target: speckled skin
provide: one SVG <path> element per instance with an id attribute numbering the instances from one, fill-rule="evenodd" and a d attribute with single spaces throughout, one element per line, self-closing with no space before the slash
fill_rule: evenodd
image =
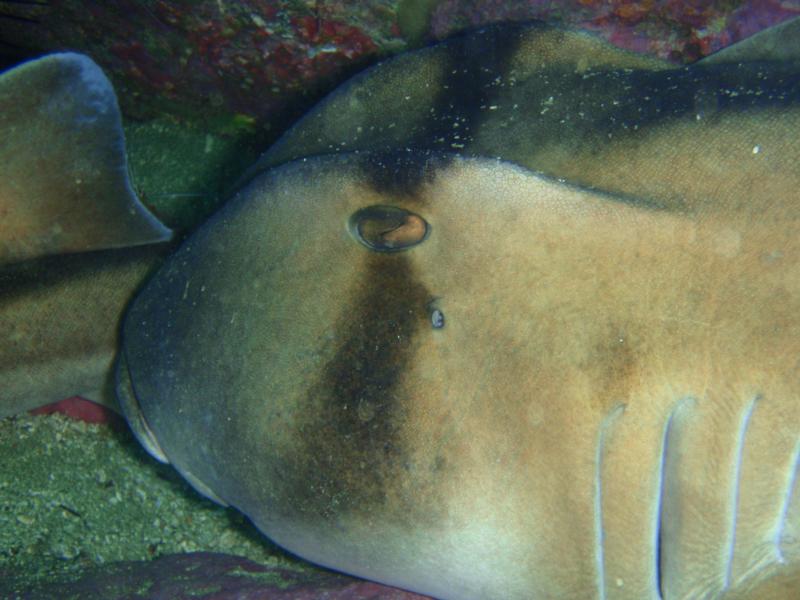
<path id="1" fill-rule="evenodd" d="M 442 598 L 793 598 L 800 583 L 800 494 L 795 490 L 800 448 L 796 371 L 800 325 L 800 202 L 797 63 L 698 65 L 682 71 L 626 54 L 578 34 L 534 26 L 487 33 L 390 63 L 358 79 L 302 122 L 261 164 L 348 147 L 359 152 L 302 159 L 258 173 L 223 210 L 184 243 L 134 301 L 125 323 L 119 382 L 125 412 L 144 444 L 177 467 L 200 491 L 239 508 L 274 540 L 306 558 L 335 568 Z M 431 226 L 427 239 L 401 253 L 374 252 L 355 239 L 347 222 L 361 208 L 386 205 L 413 211 Z M 432 326 L 434 310 L 445 316 L 445 328 Z"/>

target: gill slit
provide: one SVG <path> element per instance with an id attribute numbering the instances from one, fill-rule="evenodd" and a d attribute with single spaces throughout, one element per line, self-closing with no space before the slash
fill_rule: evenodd
<path id="1" fill-rule="evenodd" d="M 793 494 L 798 474 L 798 469 L 800 469 L 800 441 L 798 441 L 793 452 L 788 480 L 787 487 L 778 517 L 776 525 L 776 532 L 774 537 L 774 541 L 778 562 L 784 565 L 785 561 L 781 546 L 781 540 Z"/>
<path id="2" fill-rule="evenodd" d="M 744 444 L 746 434 L 756 403 L 760 400 L 761 396 L 757 395 L 749 404 L 743 416 L 739 429 L 737 441 L 735 465 L 734 466 L 734 481 L 731 492 L 732 494 L 731 502 L 732 508 L 730 516 L 727 550 L 727 558 L 723 582 L 723 590 L 728 589 L 731 583 L 732 575 L 733 561 L 736 539 L 736 531 L 740 493 L 740 483 Z"/>
<path id="3" fill-rule="evenodd" d="M 666 471 L 668 458 L 669 440 L 672 431 L 673 421 L 677 413 L 690 399 L 681 399 L 670 412 L 665 425 L 662 437 L 661 453 L 657 485 L 657 491 L 656 508 L 654 512 L 656 521 L 654 529 L 653 550 L 653 572 L 655 576 L 654 588 L 660 599 L 664 597 L 662 568 L 663 534 Z"/>
<path id="4" fill-rule="evenodd" d="M 595 555 L 598 580 L 598 598 L 602 600 L 606 599 L 606 591 L 604 551 L 604 535 L 602 509 L 602 476 L 604 449 L 608 432 L 613 423 L 624 411 L 626 405 L 622 404 L 613 408 L 606 416 L 601 424 L 596 450 L 595 463 L 594 497 L 595 537 L 596 542 Z"/>

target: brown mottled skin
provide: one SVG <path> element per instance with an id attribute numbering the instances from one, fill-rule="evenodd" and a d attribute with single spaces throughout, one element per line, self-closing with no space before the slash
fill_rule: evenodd
<path id="1" fill-rule="evenodd" d="M 793 495 L 780 547 L 769 538 L 783 508 L 798 441 L 797 384 L 791 378 L 798 356 L 798 208 L 793 200 L 776 204 L 757 221 L 748 213 L 684 215 L 640 207 L 536 177 L 501 162 L 456 160 L 422 167 L 435 174 L 411 196 L 377 192 L 344 156 L 281 169 L 261 180 L 176 255 L 135 303 L 128 320 L 150 326 L 125 328 L 125 355 L 142 412 L 169 461 L 248 514 L 268 535 L 295 552 L 332 567 L 445 598 L 590 597 L 603 584 L 609 597 L 652 597 L 657 563 L 655 540 L 661 536 L 662 590 L 671 599 L 737 590 L 774 574 L 791 577 L 800 553 L 796 541 L 800 505 Z M 344 222 L 357 208 L 393 204 L 422 215 L 432 227 L 428 240 L 404 253 L 373 253 L 347 235 Z M 737 443 L 742 418 L 756 397 L 739 473 Z M 431 302 L 445 314 L 448 323 L 440 331 L 430 325 Z M 604 568 L 597 567 L 597 518 L 603 521 Z M 222 330 L 212 353 L 195 342 Z M 731 574 L 726 576 L 730 543 L 734 549 Z M 256 240 L 270 240 L 267 256 Z M 294 191 L 283 203 L 281 188 Z M 238 252 L 229 252 L 236 231 Z"/>
<path id="2" fill-rule="evenodd" d="M 530 25 L 493 28 L 379 65 L 333 94 L 263 157 L 231 202 L 178 248 L 133 300 L 123 325 L 118 376 L 120 402 L 137 436 L 155 457 L 171 462 L 201 493 L 242 510 L 271 538 L 303 557 L 337 569 L 445 599 L 612 598 L 725 598 L 790 600 L 800 588 L 800 414 L 798 374 L 800 342 L 800 149 L 796 52 L 771 63 L 724 60 L 679 69 L 620 51 L 582 33 Z M 424 236 L 400 247 L 359 238 L 353 215 L 380 215 L 379 207 L 396 207 L 425 221 Z"/>

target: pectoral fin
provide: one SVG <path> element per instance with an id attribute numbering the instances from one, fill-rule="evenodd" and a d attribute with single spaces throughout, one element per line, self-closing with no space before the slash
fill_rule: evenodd
<path id="1" fill-rule="evenodd" d="M 706 65 L 710 64 L 735 63 L 746 61 L 797 61 L 800 57 L 800 17 L 796 17 L 762 31 L 703 59 L 699 63 Z"/>
<path id="2" fill-rule="evenodd" d="M 77 394 L 103 403 L 113 403 L 113 393 L 109 393 L 108 376 L 117 343 L 117 331 L 122 310 L 149 269 L 164 250 L 164 245 L 141 247 L 170 239 L 171 233 L 141 204 L 132 189 L 128 175 L 121 119 L 114 90 L 98 66 L 87 57 L 76 54 L 58 54 L 35 60 L 0 75 L 0 418 Z"/>
<path id="3" fill-rule="evenodd" d="M 111 84 L 96 64 L 87 57 L 66 52 L 31 61 L 0 75 L 0 265 L 47 255 L 114 248 L 152 243 L 169 239 L 171 234 L 140 202 L 133 191 L 128 176 L 120 114 Z"/>

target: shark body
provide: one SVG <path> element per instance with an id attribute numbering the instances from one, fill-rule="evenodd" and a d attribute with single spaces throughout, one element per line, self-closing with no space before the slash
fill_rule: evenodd
<path id="1" fill-rule="evenodd" d="M 314 109 L 254 166 L 228 204 L 173 252 L 137 295 L 124 318 L 116 391 L 133 431 L 153 455 L 172 464 L 204 495 L 244 511 L 266 535 L 295 553 L 326 566 L 442 598 L 795 598 L 800 590 L 800 381 L 800 103 L 796 21 L 685 69 L 618 50 L 586 34 L 536 25 L 495 27 L 388 61 L 355 78 Z M 33 378 L 17 376 L 20 397 Z M 763 49 L 781 38 L 780 55 Z"/>

